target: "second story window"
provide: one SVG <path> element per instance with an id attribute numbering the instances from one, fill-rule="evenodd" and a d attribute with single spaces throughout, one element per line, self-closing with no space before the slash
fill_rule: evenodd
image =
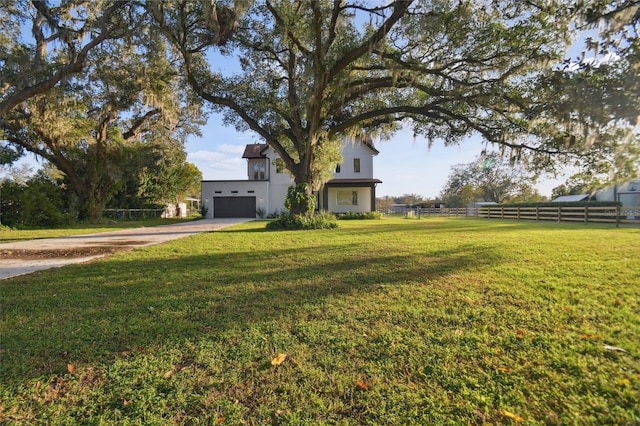
<path id="1" fill-rule="evenodd" d="M 335 169 L 335 173 L 340 173 L 341 165 L 339 164 L 337 164 Z"/>
<path id="2" fill-rule="evenodd" d="M 361 169 L 360 158 L 355 158 L 353 159 L 354 173 L 360 173 Z"/>
<path id="3" fill-rule="evenodd" d="M 285 167 L 284 162 L 281 158 L 277 158 L 275 161 L 276 174 L 277 173 L 284 173 Z"/>
<path id="4" fill-rule="evenodd" d="M 254 163 L 253 168 L 254 176 L 254 180 L 264 180 L 265 178 L 265 167 L 264 163 Z"/>

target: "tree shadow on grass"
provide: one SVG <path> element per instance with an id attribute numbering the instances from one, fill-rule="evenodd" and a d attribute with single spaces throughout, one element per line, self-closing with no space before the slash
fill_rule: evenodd
<path id="1" fill-rule="evenodd" d="M 283 315 L 299 315 L 310 306 L 331 303 L 336 297 L 377 293 L 387 288 L 412 282 L 422 283 L 500 262 L 500 256 L 488 245 L 459 245 L 455 249 L 423 251 L 371 253 L 366 243 L 341 244 L 254 250 L 238 249 L 213 254 L 171 255 L 170 250 L 159 249 L 157 257 L 144 258 L 121 255 L 90 264 L 66 267 L 56 271 L 47 271 L 3 282 L 3 307 L 2 312 L 3 336 L 1 346 L 0 379 L 4 387 L 24 384 L 28 380 L 45 375 L 64 375 L 68 364 L 93 365 L 110 362 L 126 353 L 156 345 L 164 346 L 201 339 L 215 340 L 227 331 L 252 327 Z"/>

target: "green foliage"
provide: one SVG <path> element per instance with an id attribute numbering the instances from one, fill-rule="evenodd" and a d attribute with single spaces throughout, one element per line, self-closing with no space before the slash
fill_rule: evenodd
<path id="1" fill-rule="evenodd" d="M 317 200 L 310 190 L 310 185 L 307 183 L 299 183 L 294 186 L 290 186 L 287 191 L 287 195 L 284 202 L 284 206 L 291 214 L 296 215 L 310 216 L 315 211 Z"/>
<path id="2" fill-rule="evenodd" d="M 306 215 L 286 213 L 281 215 L 267 223 L 266 228 L 270 230 L 302 230 L 325 229 L 332 229 L 337 228 L 336 217 L 330 213 L 320 212 L 319 214 L 306 216 Z"/>
<path id="3" fill-rule="evenodd" d="M 349 212 L 345 213 L 341 213 L 336 215 L 338 220 L 358 220 L 369 219 L 378 220 L 383 218 L 383 214 L 379 212 Z"/>
<path id="4" fill-rule="evenodd" d="M 536 180 L 536 176 L 526 170 L 524 164 L 513 164 L 510 160 L 503 157 L 498 153 L 489 153 L 481 156 L 473 162 L 454 166 L 439 196 L 442 201 L 451 207 L 466 207 L 475 202 L 503 202 L 510 199 L 523 198 L 537 198 L 541 197 L 532 186 Z"/>
<path id="5" fill-rule="evenodd" d="M 199 101 L 181 88 L 182 81 L 172 63 L 166 44 L 158 34 L 149 30 L 149 21 L 145 9 L 130 2 L 91 3 L 71 1 L 54 8 L 42 2 L 29 2 L 23 18 L 32 20 L 33 29 L 32 38 L 26 34 L 18 40 L 30 52 L 37 51 L 35 58 L 22 58 L 33 63 L 22 63 L 16 58 L 3 62 L 3 77 L 6 67 L 10 69 L 8 83 L 13 89 L 7 98 L 0 99 L 0 108 L 15 100 L 14 95 L 22 90 L 29 95 L 2 115 L 3 136 L 10 143 L 52 163 L 65 175 L 66 183 L 76 194 L 79 213 L 82 219 L 99 220 L 106 205 L 114 195 L 124 192 L 129 199 L 135 191 L 150 190 L 143 183 L 145 172 L 152 173 L 153 179 L 164 179 L 166 193 L 174 199 L 186 191 L 183 180 L 193 182 L 194 170 L 176 159 L 175 152 L 154 152 L 176 143 L 183 152 L 183 144 L 187 135 L 197 132 L 197 126 L 203 123 Z M 46 74 L 62 75 L 65 83 L 33 88 L 23 87 L 28 80 L 30 85 Z M 73 71 L 61 66 L 70 59 L 66 55 L 81 62 Z M 98 38 L 80 55 L 76 49 L 92 37 Z M 47 44 L 56 39 L 61 45 L 47 51 Z M 139 192 L 138 197 L 147 198 L 141 204 L 158 202 Z M 169 164 L 160 168 L 158 158 Z M 25 72 L 13 74 L 14 68 Z"/>
<path id="6" fill-rule="evenodd" d="M 12 181 L 6 181 L 0 182 L 1 188 L 0 207 L 2 224 L 12 227 L 54 227 L 71 223 L 76 219 L 68 213 L 65 200 L 65 191 L 55 183 L 40 177 L 36 177 L 28 180 L 24 186 Z"/>

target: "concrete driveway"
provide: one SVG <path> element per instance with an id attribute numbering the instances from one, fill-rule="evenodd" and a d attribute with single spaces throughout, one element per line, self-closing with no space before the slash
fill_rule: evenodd
<path id="1" fill-rule="evenodd" d="M 214 231 L 252 220 L 253 219 L 204 219 L 196 221 L 152 227 L 135 228 L 103 233 L 54 238 L 31 240 L 0 244 L 0 280 L 75 263 L 80 263 L 107 256 L 117 251 L 134 249 L 140 247 L 158 244 L 200 233 Z"/>

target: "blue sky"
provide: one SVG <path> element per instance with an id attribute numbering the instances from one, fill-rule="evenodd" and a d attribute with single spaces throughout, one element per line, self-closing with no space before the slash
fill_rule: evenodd
<path id="1" fill-rule="evenodd" d="M 426 198 L 436 198 L 449 176 L 451 166 L 472 162 L 482 150 L 484 145 L 480 137 L 472 137 L 459 145 L 445 147 L 442 142 L 436 141 L 429 150 L 427 141 L 423 138 L 414 138 L 409 128 L 400 131 L 387 141 L 375 141 L 376 147 L 381 153 L 374 159 L 374 177 L 380 179 L 384 183 L 377 185 L 376 196 L 400 196 L 404 194 L 419 194 Z M 202 137 L 191 137 L 187 144 L 188 161 L 193 163 L 202 171 L 204 180 L 224 180 L 247 179 L 246 160 L 241 158 L 246 144 L 262 142 L 254 132 L 238 132 L 232 127 L 225 127 L 222 123 L 221 115 L 212 115 L 207 124 L 202 130 Z M 553 188 L 565 180 L 548 178 L 540 180 L 536 186 L 541 194 L 549 196 Z"/>

